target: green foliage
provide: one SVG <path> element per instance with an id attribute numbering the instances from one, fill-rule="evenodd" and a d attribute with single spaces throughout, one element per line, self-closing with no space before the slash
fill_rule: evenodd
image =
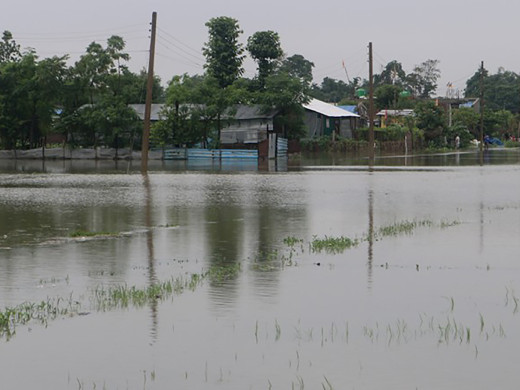
<path id="1" fill-rule="evenodd" d="M 40 145 L 42 139 L 52 126 L 55 115 L 55 109 L 61 100 L 63 93 L 64 78 L 66 73 L 65 63 L 66 57 L 55 57 L 39 61 L 36 55 L 32 52 L 28 52 L 18 61 L 0 64 L 0 146 L 9 149 L 15 148 L 34 147 Z"/>
<path id="2" fill-rule="evenodd" d="M 454 110 L 452 114 L 452 120 L 453 126 L 459 126 L 468 130 L 473 136 L 473 137 L 478 139 L 480 130 L 479 126 L 480 120 L 480 114 L 473 109 L 469 108 L 462 107 L 457 110 Z"/>
<path id="3" fill-rule="evenodd" d="M 72 238 L 85 237 L 93 237 L 106 236 L 104 237 L 113 236 L 118 236 L 119 234 L 120 233 L 108 232 L 104 231 L 98 232 L 87 231 L 82 230 L 78 230 L 71 232 L 68 236 Z"/>
<path id="4" fill-rule="evenodd" d="M 262 105 L 265 110 L 269 110 L 274 109 L 278 110 L 275 126 L 282 128 L 284 136 L 290 139 L 298 139 L 302 137 L 305 132 L 303 119 L 304 111 L 302 104 L 308 102 L 307 87 L 304 81 L 298 78 L 290 77 L 287 73 L 278 72 L 267 77 L 265 84 L 265 89 L 253 95 L 253 102 Z"/>
<path id="5" fill-rule="evenodd" d="M 2 35 L 2 39 L 0 42 L 0 65 L 4 63 L 12 62 L 16 62 L 20 60 L 22 56 L 20 49 L 20 45 L 16 43 L 10 31 L 5 30 Z"/>
<path id="6" fill-rule="evenodd" d="M 283 60 L 280 67 L 280 71 L 286 73 L 291 77 L 298 78 L 304 82 L 308 86 L 310 86 L 313 78 L 312 69 L 314 67 L 314 63 L 305 59 L 302 55 L 296 54 Z"/>
<path id="7" fill-rule="evenodd" d="M 345 98 L 352 98 L 355 96 L 355 92 L 359 85 L 360 80 L 356 78 L 353 82 L 348 84 L 341 80 L 336 80 L 329 77 L 325 77 L 322 81 L 321 86 L 313 85 L 310 92 L 311 96 L 321 100 L 333 103 L 337 103 Z"/>
<path id="8" fill-rule="evenodd" d="M 193 290 L 200 285 L 206 276 L 205 274 L 192 274 L 188 277 L 182 276 L 162 282 L 157 282 L 148 286 L 143 288 L 139 288 L 135 286 L 119 285 L 107 287 L 99 286 L 93 292 L 93 301 L 97 310 L 104 311 L 119 308 L 127 308 L 131 306 L 137 307 L 141 307 L 152 302 L 168 298 L 175 294 L 182 294 L 186 289 Z"/>
<path id="9" fill-rule="evenodd" d="M 397 108 L 400 97 L 400 92 L 402 92 L 402 88 L 398 86 L 385 84 L 378 87 L 377 88 L 374 93 L 376 106 L 379 110 L 383 109 L 392 108 Z"/>
<path id="10" fill-rule="evenodd" d="M 411 234 L 419 227 L 429 227 L 433 226 L 433 222 L 430 220 L 414 220 L 410 221 L 406 220 L 397 222 L 391 225 L 383 226 L 377 229 L 375 233 L 376 237 L 380 237 L 397 236 L 403 234 Z"/>
<path id="11" fill-rule="evenodd" d="M 409 129 L 399 124 L 391 124 L 381 131 L 382 134 L 379 135 L 377 139 L 381 141 L 392 141 L 403 140 Z"/>
<path id="12" fill-rule="evenodd" d="M 325 236 L 325 237 L 321 239 L 316 237 L 315 236 L 310 244 L 311 251 L 317 253 L 323 252 L 335 254 L 341 253 L 350 248 L 355 247 L 359 245 L 359 239 L 352 239 L 348 237 L 340 236 L 342 237 L 329 237 Z"/>
<path id="13" fill-rule="evenodd" d="M 507 140 L 504 142 L 504 146 L 507 148 L 516 148 L 520 147 L 520 143 L 516 140 Z"/>
<path id="14" fill-rule="evenodd" d="M 515 132 L 518 127 L 516 118 L 510 111 L 506 110 L 500 110 L 494 111 L 484 110 L 484 132 L 494 137 L 502 138 L 506 138 L 514 132 Z"/>
<path id="15" fill-rule="evenodd" d="M 445 115 L 443 110 L 432 101 L 426 101 L 417 104 L 415 108 L 416 120 L 416 126 L 424 132 L 424 137 L 426 142 L 441 145 L 443 132 L 445 125 Z"/>
<path id="16" fill-rule="evenodd" d="M 285 244 L 290 247 L 294 247 L 296 244 L 300 244 L 303 243 L 303 239 L 299 239 L 295 237 L 291 236 L 289 236 L 283 239 L 284 244 Z"/>
<path id="17" fill-rule="evenodd" d="M 485 107 L 490 110 L 494 111 L 499 110 L 507 110 L 513 113 L 518 113 L 520 109 L 520 97 L 519 93 L 520 87 L 520 76 L 513 72 L 500 68 L 496 74 L 492 75 L 485 69 L 483 71 L 483 87 Z M 472 77 L 467 80 L 466 85 L 465 96 L 476 98 L 480 96 L 480 80 L 481 70 L 479 69 Z"/>
<path id="18" fill-rule="evenodd" d="M 331 136 L 326 135 L 318 138 L 311 138 L 313 139 L 305 138 L 300 140 L 300 145 L 303 150 L 314 152 L 318 151 L 331 152 L 336 152 L 357 151 L 365 149 L 368 144 L 366 140 L 368 136 L 361 139 L 353 139 L 340 137 L 336 137 L 334 143 Z"/>
<path id="19" fill-rule="evenodd" d="M 380 74 L 374 75 L 374 85 L 377 89 L 378 86 L 386 85 L 397 86 L 403 88 L 406 82 L 406 74 L 402 67 L 401 63 L 395 60 L 388 63 Z"/>
<path id="20" fill-rule="evenodd" d="M 258 63 L 258 77 L 259 87 L 263 88 L 265 85 L 266 78 L 273 72 L 275 63 L 283 54 L 278 33 L 271 31 L 258 31 L 248 38 L 247 48 L 252 58 Z"/>
<path id="21" fill-rule="evenodd" d="M 241 269 L 241 264 L 239 263 L 219 262 L 215 264 L 212 264 L 207 273 L 207 276 L 212 283 L 222 283 L 228 280 L 235 279 L 238 275 Z"/>
<path id="22" fill-rule="evenodd" d="M 79 313 L 79 303 L 71 298 L 67 300 L 59 298 L 52 299 L 48 298 L 47 300 L 36 303 L 25 302 L 14 307 L 7 307 L 0 311 L 0 337 L 5 337 L 8 339 L 16 333 L 16 327 L 22 325 L 28 324 L 30 322 L 38 322 L 45 325 L 51 320 L 67 315 L 71 316 Z"/>
<path id="23" fill-rule="evenodd" d="M 414 71 L 407 76 L 407 84 L 412 90 L 415 96 L 422 98 L 429 98 L 436 89 L 437 87 L 437 81 L 440 76 L 440 71 L 438 68 L 439 61 L 429 59 L 419 65 L 415 66 Z"/>
<path id="24" fill-rule="evenodd" d="M 248 93 L 244 84 L 240 79 L 225 88 L 220 87 L 217 79 L 211 76 L 190 76 L 186 75 L 174 77 L 169 84 L 166 94 L 166 107 L 163 113 L 163 121 L 155 125 L 152 131 L 152 139 L 159 145 L 165 145 L 171 142 L 175 145 L 192 145 L 198 143 L 207 144 L 212 139 L 216 146 L 218 146 L 219 132 L 224 123 L 225 117 L 233 114 L 230 108 L 239 103 L 247 100 Z"/>
<path id="25" fill-rule="evenodd" d="M 454 124 L 454 125 L 445 129 L 444 135 L 449 146 L 454 148 L 456 147 L 455 142 L 455 138 L 458 136 L 460 140 L 460 148 L 464 148 L 469 147 L 472 140 L 476 138 L 473 133 L 469 131 L 467 127 L 461 124 Z"/>
<path id="26" fill-rule="evenodd" d="M 209 75 L 214 77 L 217 80 L 220 87 L 224 88 L 230 85 L 238 79 L 243 73 L 242 65 L 244 57 L 243 54 L 244 50 L 243 45 L 237 41 L 242 31 L 239 26 L 238 21 L 232 18 L 224 16 L 210 19 L 206 24 L 209 32 L 209 39 L 203 49 L 203 53 L 206 58 L 206 62 L 205 67 Z"/>

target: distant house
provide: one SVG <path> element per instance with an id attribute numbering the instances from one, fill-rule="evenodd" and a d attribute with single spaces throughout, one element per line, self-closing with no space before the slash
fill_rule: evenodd
<path id="1" fill-rule="evenodd" d="M 161 112 L 164 108 L 164 104 L 152 104 L 151 107 L 150 119 L 153 123 L 154 122 L 161 120 Z M 144 120 L 145 112 L 145 104 L 130 104 L 129 107 L 133 108 L 141 120 Z"/>
<path id="2" fill-rule="evenodd" d="M 474 110 L 475 112 L 479 113 L 480 111 L 480 100 L 478 97 L 477 99 L 473 99 L 465 101 L 464 103 L 460 103 L 458 106 L 458 108 L 470 108 Z"/>
<path id="3" fill-rule="evenodd" d="M 414 115 L 414 109 L 402 109 L 398 110 L 394 109 L 386 109 L 380 111 L 376 113 L 376 123 L 378 123 L 380 127 L 384 128 L 392 124 L 401 124 L 401 125 L 405 124 L 405 118 L 410 117 Z"/>
<path id="4" fill-rule="evenodd" d="M 352 138 L 352 131 L 356 129 L 360 116 L 350 111 L 316 99 L 312 99 L 309 103 L 303 105 L 305 112 L 305 124 L 307 131 L 307 136 L 311 138 L 335 134 L 339 135 L 346 138 Z"/>
<path id="5" fill-rule="evenodd" d="M 268 133 L 275 131 L 275 118 L 279 112 L 276 110 L 263 111 L 261 106 L 256 105 L 250 106 L 242 105 L 238 105 L 229 111 L 227 118 L 223 118 L 223 126 L 220 133 L 220 142 L 222 146 L 243 145 L 257 145 L 268 138 Z"/>

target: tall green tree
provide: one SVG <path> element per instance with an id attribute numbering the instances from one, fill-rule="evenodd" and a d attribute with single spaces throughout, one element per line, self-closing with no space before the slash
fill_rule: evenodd
<path id="1" fill-rule="evenodd" d="M 35 53 L 31 51 L 24 54 L 20 61 L 3 64 L 0 70 L 0 142 L 6 149 L 36 147 L 41 145 L 42 140 L 52 126 L 56 114 L 55 110 L 61 102 L 64 77 L 66 70 L 66 57 L 55 57 L 39 61 Z"/>
<path id="2" fill-rule="evenodd" d="M 452 120 L 453 126 L 457 126 L 465 128 L 472 134 L 474 138 L 478 139 L 479 137 L 480 129 L 479 125 L 480 121 L 480 114 L 471 108 L 463 107 L 453 111 L 452 116 Z"/>
<path id="3" fill-rule="evenodd" d="M 309 86 L 311 85 L 313 78 L 313 73 L 314 63 L 306 59 L 301 54 L 296 54 L 286 58 L 282 62 L 279 71 L 286 72 L 289 76 L 299 78 Z"/>
<path id="4" fill-rule="evenodd" d="M 267 77 L 264 90 L 257 92 L 255 97 L 254 102 L 261 105 L 266 112 L 273 110 L 277 110 L 278 114 L 275 119 L 275 126 L 281 128 L 284 137 L 291 139 L 298 139 L 304 136 L 304 121 L 303 123 L 304 111 L 302 105 L 310 100 L 306 83 L 299 78 L 289 76 L 286 72 L 277 72 Z"/>
<path id="5" fill-rule="evenodd" d="M 321 85 L 312 85 L 311 89 L 310 94 L 314 97 L 321 100 L 333 103 L 338 103 L 342 100 L 346 98 L 350 99 L 354 97 L 356 89 L 359 85 L 360 80 L 357 78 L 348 84 L 341 80 L 337 80 L 329 77 L 325 77 L 322 81 Z"/>
<path id="6" fill-rule="evenodd" d="M 11 32 L 6 30 L 2 33 L 2 39 L 0 42 L 0 64 L 11 62 L 15 62 L 20 60 L 22 56 L 20 48 L 20 45 L 16 43 Z"/>
<path id="7" fill-rule="evenodd" d="M 424 132 L 424 138 L 427 143 L 431 145 L 439 146 L 443 146 L 443 131 L 444 131 L 446 122 L 445 118 L 445 114 L 442 108 L 438 106 L 432 101 L 425 101 L 417 104 L 414 110 L 416 115 L 416 127 Z"/>
<path id="8" fill-rule="evenodd" d="M 387 64 L 380 74 L 374 74 L 374 85 L 377 89 L 377 87 L 383 85 L 393 85 L 403 87 L 406 81 L 406 72 L 404 71 L 401 63 L 395 60 L 388 62 Z"/>
<path id="9" fill-rule="evenodd" d="M 243 54 L 244 50 L 243 45 L 238 42 L 238 38 L 243 31 L 240 28 L 237 20 L 229 17 L 223 17 L 211 18 L 206 24 L 208 28 L 209 36 L 208 42 L 203 46 L 203 53 L 206 58 L 206 64 L 204 65 L 209 75 L 215 78 L 222 89 L 234 83 L 243 73 L 242 65 L 244 58 Z"/>
<path id="10" fill-rule="evenodd" d="M 170 142 L 176 145 L 191 145 L 199 143 L 216 147 L 219 143 L 222 118 L 230 114 L 234 105 L 245 101 L 243 97 L 247 95 L 247 83 L 243 83 L 239 80 L 225 88 L 221 88 L 217 80 L 209 75 L 202 76 L 198 75 L 192 76 L 186 75 L 176 76 L 170 82 L 166 92 L 166 103 L 163 113 L 164 123 L 156 126 L 154 137 L 161 145 Z"/>
<path id="11" fill-rule="evenodd" d="M 429 98 L 437 90 L 437 82 L 440 77 L 439 60 L 435 60 L 429 59 L 420 64 L 415 66 L 412 73 L 408 74 L 406 82 L 411 89 L 416 97 L 425 98 Z"/>
<path id="12" fill-rule="evenodd" d="M 260 88 L 264 88 L 266 79 L 273 71 L 275 68 L 276 61 L 280 59 L 283 54 L 278 33 L 271 31 L 258 31 L 248 38 L 247 48 L 252 58 L 258 63 L 258 80 Z"/>
<path id="13" fill-rule="evenodd" d="M 102 141 L 107 145 L 117 147 L 131 145 L 136 135 L 137 118 L 134 111 L 127 104 L 142 102 L 143 90 L 143 77 L 134 74 L 128 70 L 126 63 L 131 57 L 124 51 L 125 43 L 122 37 L 114 35 L 108 38 L 105 47 L 97 42 L 93 42 L 86 48 L 86 52 L 69 72 L 66 84 L 65 93 L 70 98 L 65 100 L 60 127 L 74 143 L 86 146 L 97 145 Z"/>
<path id="14" fill-rule="evenodd" d="M 375 96 L 376 105 L 378 109 L 397 108 L 399 100 L 400 94 L 402 92 L 402 88 L 398 86 L 390 84 L 384 84 L 377 87 L 374 94 Z"/>
<path id="15" fill-rule="evenodd" d="M 496 74 L 490 74 L 485 68 L 483 75 L 483 87 L 485 108 L 493 111 L 502 110 L 507 110 L 517 114 L 520 110 L 520 77 L 517 73 L 500 68 Z M 465 97 L 479 98 L 480 94 L 480 69 L 466 82 Z"/>

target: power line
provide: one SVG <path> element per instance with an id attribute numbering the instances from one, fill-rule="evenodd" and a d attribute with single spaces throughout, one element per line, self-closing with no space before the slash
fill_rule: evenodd
<path id="1" fill-rule="evenodd" d="M 200 55 L 200 49 L 195 49 L 183 42 L 171 34 L 166 31 L 159 28 L 159 31 L 163 33 L 169 37 L 185 47 L 189 50 L 190 50 L 199 55 Z"/>
<path id="2" fill-rule="evenodd" d="M 198 67 L 202 67 L 203 66 L 199 63 L 188 57 L 181 54 L 173 50 L 168 46 L 163 43 L 159 40 L 156 42 L 161 46 L 168 50 L 170 52 L 182 58 L 186 61 L 185 64 L 194 65 Z"/>
<path id="3" fill-rule="evenodd" d="M 159 52 L 158 52 L 155 54 L 159 57 L 167 59 L 174 62 L 179 62 L 185 65 L 186 65 L 198 68 L 203 69 L 203 66 L 192 61 L 190 61 L 188 62 L 178 58 L 174 58 L 168 55 L 163 54 Z"/>
<path id="4" fill-rule="evenodd" d="M 171 41 L 161 36 L 158 36 L 159 40 L 167 43 L 188 56 L 200 61 L 204 59 L 204 58 L 199 51 L 197 55 L 193 54 L 178 46 L 178 45 Z M 167 46 L 164 44 L 163 42 L 163 46 Z M 174 50 L 167 47 L 171 50 L 174 51 Z"/>
<path id="5" fill-rule="evenodd" d="M 109 29 L 102 30 L 84 31 L 80 32 L 66 31 L 48 33 L 42 32 L 35 33 L 13 32 L 13 36 L 15 40 L 24 39 L 38 40 L 71 39 L 75 39 L 90 38 L 99 36 L 103 36 L 106 34 L 115 32 L 120 34 L 125 33 L 142 32 L 145 24 L 137 24 L 117 27 Z M 135 27 L 141 27 L 140 29 L 136 29 Z"/>

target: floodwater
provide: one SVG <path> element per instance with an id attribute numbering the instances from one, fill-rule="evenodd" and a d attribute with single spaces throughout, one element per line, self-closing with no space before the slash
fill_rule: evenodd
<path id="1" fill-rule="evenodd" d="M 0 335 L 0 379 L 2 389 L 472 389 L 517 389 L 520 352 L 520 269 L 520 153 L 516 150 L 491 150 L 481 159 L 478 153 L 380 158 L 370 170 L 363 158 L 307 157 L 277 165 L 192 164 L 152 162 L 147 177 L 129 163 L 73 161 L 0 161 L 0 309 L 44 301 L 73 302 L 74 308 L 43 323 L 33 320 L 16 326 L 13 333 Z M 221 277 L 205 278 L 195 286 L 172 294 L 162 293 L 140 304 L 98 306 L 95 291 L 121 286 L 140 288 L 221 268 L 234 271 Z M 311 244 L 341 237 L 358 241 L 353 247 L 326 251 L 312 250 Z M 87 237 L 70 237 L 76 231 L 112 233 Z"/>

